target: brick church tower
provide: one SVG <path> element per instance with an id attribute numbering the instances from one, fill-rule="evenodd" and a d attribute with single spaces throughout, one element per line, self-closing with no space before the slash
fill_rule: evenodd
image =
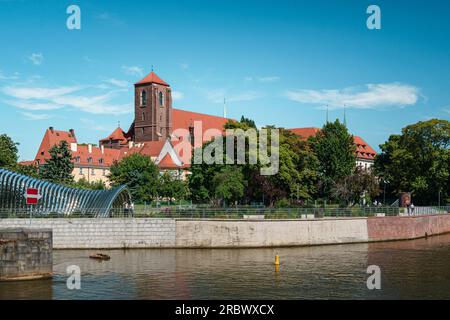
<path id="1" fill-rule="evenodd" d="M 134 132 L 134 141 L 137 143 L 149 141 L 157 141 L 166 140 L 172 132 L 172 101 L 170 85 L 160 78 L 152 71 L 143 79 L 135 84 L 135 109 Z"/>

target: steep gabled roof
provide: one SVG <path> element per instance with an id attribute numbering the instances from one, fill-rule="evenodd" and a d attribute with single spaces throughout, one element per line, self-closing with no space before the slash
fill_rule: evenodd
<path id="1" fill-rule="evenodd" d="M 113 131 L 109 136 L 105 138 L 100 140 L 100 142 L 107 142 L 111 140 L 113 141 L 118 140 L 120 141 L 120 144 L 126 144 L 128 141 L 126 134 L 119 126 L 118 128 Z"/>
<path id="2" fill-rule="evenodd" d="M 145 84 L 154 83 L 166 86 L 169 86 L 169 84 L 163 80 L 157 75 L 152 71 L 145 77 L 141 80 L 134 84 L 136 85 Z"/>
<path id="3" fill-rule="evenodd" d="M 75 135 L 68 131 L 55 130 L 52 128 L 48 128 L 45 133 L 37 153 L 35 159 L 42 160 L 46 158 L 48 159 L 50 156 L 49 152 L 48 152 L 50 148 L 64 140 L 70 145 L 72 143 L 77 143 L 77 139 L 76 139 Z"/>
<path id="4" fill-rule="evenodd" d="M 375 158 L 376 152 L 372 147 L 365 142 L 362 138 L 358 136 L 354 136 L 354 143 L 356 147 L 356 155 L 358 158 L 369 159 L 367 160 L 372 160 Z"/>

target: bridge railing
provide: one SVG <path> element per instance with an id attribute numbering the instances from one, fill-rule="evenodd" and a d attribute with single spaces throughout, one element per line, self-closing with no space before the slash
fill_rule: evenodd
<path id="1" fill-rule="evenodd" d="M 190 207 L 139 208 L 133 210 L 129 209 L 111 209 L 108 217 L 117 218 L 135 217 L 140 218 L 177 218 L 231 219 L 300 219 L 354 217 L 395 216 L 404 215 L 408 215 L 407 208 L 391 207 L 360 207 L 338 208 L 253 208 L 249 207 L 231 208 L 212 208 Z M 0 218 L 30 218 L 30 214 L 34 218 L 96 218 L 99 208 L 89 208 L 78 212 L 74 212 L 67 214 L 63 211 L 47 211 L 31 209 L 0 209 Z M 409 211 L 409 215 L 445 214 L 450 212 L 450 206 L 416 207 Z"/>

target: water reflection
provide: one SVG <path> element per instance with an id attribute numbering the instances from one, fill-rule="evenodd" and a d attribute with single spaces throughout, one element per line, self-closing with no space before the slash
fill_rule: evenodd
<path id="1" fill-rule="evenodd" d="M 85 250 L 54 251 L 54 280 L 0 283 L 0 299 L 187 299 L 349 299 L 403 299 L 407 298 L 430 299 L 450 299 L 450 234 L 420 240 L 364 244 L 269 249 L 201 249 L 183 250 L 167 249 L 115 250 L 107 251 L 112 260 L 100 262 L 87 258 L 93 251 Z M 66 286 L 66 268 L 70 265 L 78 265 L 82 271 L 81 290 L 68 290 Z M 382 273 L 382 290 L 367 290 L 367 266 L 372 264 L 380 266 Z M 277 253 L 280 257 L 281 265 L 277 272 L 274 265 L 274 257 Z"/>

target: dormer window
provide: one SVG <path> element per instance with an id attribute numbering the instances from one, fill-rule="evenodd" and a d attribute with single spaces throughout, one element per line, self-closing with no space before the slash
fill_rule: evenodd
<path id="1" fill-rule="evenodd" d="M 86 160 L 88 160 L 88 163 L 92 163 L 92 158 L 90 157 Z"/>
<path id="2" fill-rule="evenodd" d="M 146 106 L 147 102 L 147 95 L 145 90 L 143 90 L 142 92 L 141 90 L 140 99 L 140 105 L 142 106 Z"/>
<path id="3" fill-rule="evenodd" d="M 160 91 L 159 94 L 159 103 L 162 108 L 164 105 L 164 95 L 162 91 Z"/>
<path id="4" fill-rule="evenodd" d="M 103 158 L 100 158 L 99 161 L 100 164 L 103 164 Z"/>

